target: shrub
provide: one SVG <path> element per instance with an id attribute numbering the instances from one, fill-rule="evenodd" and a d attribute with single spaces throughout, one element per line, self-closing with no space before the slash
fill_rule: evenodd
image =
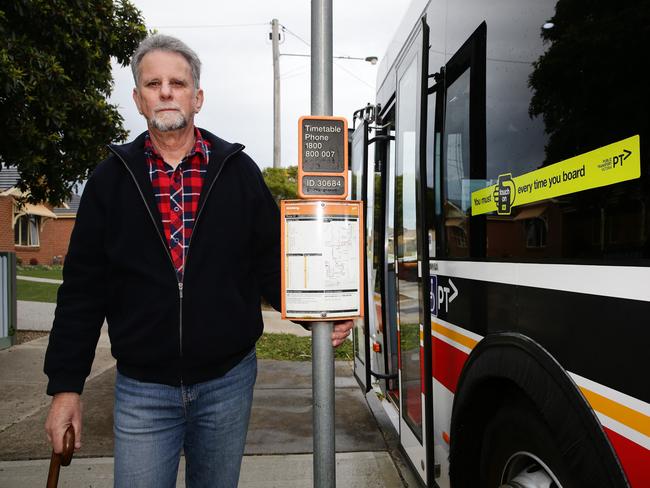
<path id="1" fill-rule="evenodd" d="M 34 257 L 33 257 L 29 259 L 29 264 L 33 266 L 39 264 L 38 259 Z"/>

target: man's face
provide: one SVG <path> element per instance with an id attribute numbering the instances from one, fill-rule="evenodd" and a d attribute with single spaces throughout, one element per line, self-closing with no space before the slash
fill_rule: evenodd
<path id="1" fill-rule="evenodd" d="M 195 90 L 190 66 L 186 59 L 178 53 L 156 50 L 148 53 L 141 59 L 138 85 L 133 92 L 133 97 L 137 107 L 147 120 L 149 128 L 153 128 L 163 132 L 177 130 L 185 127 L 191 122 L 203 103 L 203 93 L 201 89 Z"/>

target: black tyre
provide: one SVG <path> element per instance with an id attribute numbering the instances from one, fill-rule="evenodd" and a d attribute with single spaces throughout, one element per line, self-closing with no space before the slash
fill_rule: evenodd
<path id="1" fill-rule="evenodd" d="M 480 487 L 489 488 L 509 487 L 516 488 L 571 488 L 576 486 L 571 479 L 566 465 L 561 456 L 560 451 L 547 426 L 531 402 L 521 398 L 502 406 L 488 423 L 484 432 L 480 458 Z"/>
<path id="2" fill-rule="evenodd" d="M 501 333 L 488 336 L 475 347 L 466 362 L 458 384 L 453 406 L 450 436 L 450 480 L 453 488 L 488 488 L 524 486 L 550 488 L 553 484 L 567 488 L 624 488 L 629 486 L 617 458 L 595 414 L 567 373 L 553 357 L 538 344 L 527 337 L 516 333 Z M 531 479 L 525 479 L 528 473 Z"/>

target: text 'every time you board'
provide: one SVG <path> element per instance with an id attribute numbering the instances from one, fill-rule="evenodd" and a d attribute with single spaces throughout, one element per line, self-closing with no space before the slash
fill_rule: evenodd
<path id="1" fill-rule="evenodd" d="M 640 177 L 640 144 L 639 135 L 631 137 L 542 168 L 514 177 L 509 173 L 499 175 L 497 183 L 471 193 L 471 210 L 473 216 L 497 211 L 497 215 L 509 215 L 514 207 L 591 189 L 610 185 Z"/>

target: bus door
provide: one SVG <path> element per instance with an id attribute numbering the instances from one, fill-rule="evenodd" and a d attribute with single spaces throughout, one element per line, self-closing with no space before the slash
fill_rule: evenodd
<path id="1" fill-rule="evenodd" d="M 367 362 L 364 366 L 355 355 L 355 374 L 359 383 L 363 382 L 362 374 L 366 374 L 366 391 L 370 390 L 371 385 L 379 388 L 387 396 L 387 387 L 393 388 L 397 393 L 397 343 L 396 326 L 394 336 L 388 336 L 385 321 L 386 300 L 382 300 L 385 280 L 385 251 L 384 247 L 385 225 L 385 175 L 383 171 L 387 154 L 394 151 L 394 121 L 371 128 L 369 124 L 376 121 L 375 106 L 368 106 L 355 113 L 355 123 L 359 122 L 360 126 L 356 131 L 352 144 L 358 158 L 361 154 L 360 140 L 366 143 L 367 163 L 364 167 L 366 176 L 364 195 L 365 248 L 366 310 L 365 330 L 367 339 L 365 347 L 368 352 Z M 389 368 L 387 358 L 394 350 L 395 364 L 393 368 Z M 388 306 L 394 310 L 395 295 L 393 291 L 388 300 Z M 387 385 L 386 381 L 392 381 L 391 385 Z M 375 136 L 369 139 L 375 130 Z"/>
<path id="2" fill-rule="evenodd" d="M 435 128 L 430 130 L 434 140 L 433 175 L 429 177 L 435 193 L 432 209 L 435 240 L 430 257 L 429 268 L 431 295 L 431 332 L 433 419 L 433 444 L 436 462 L 440 464 L 438 486 L 449 487 L 449 465 L 450 419 L 456 383 L 461 365 L 458 350 L 470 354 L 469 342 L 462 339 L 470 333 L 466 328 L 477 329 L 486 319 L 484 300 L 478 289 L 462 278 L 463 261 L 485 257 L 485 219 L 471 216 L 471 192 L 486 186 L 485 176 L 486 158 L 485 143 L 485 52 L 486 26 L 483 22 L 434 77 L 437 83 L 429 90 L 435 110 Z"/>
<path id="3" fill-rule="evenodd" d="M 373 227 L 368 228 L 368 213 L 372 214 L 367 208 L 367 199 L 368 187 L 367 183 L 368 165 L 368 124 L 366 120 L 361 119 L 359 126 L 355 129 L 351 137 L 351 164 L 350 195 L 352 200 L 359 200 L 364 201 L 364 221 L 367 230 Z M 370 363 L 369 338 L 369 328 L 368 295 L 372 292 L 367 280 L 364 288 L 366 288 L 364 308 L 366 312 L 363 319 L 355 319 L 353 330 L 354 374 L 362 389 L 366 392 L 370 390 Z M 365 230 L 364 234 L 366 257 L 368 256 L 367 236 L 373 234 Z M 368 277 L 368 266 L 364 262 L 364 277 Z"/>
<path id="4" fill-rule="evenodd" d="M 399 430 L 399 377 L 397 317 L 397 305 L 395 263 L 395 143 L 396 136 L 395 127 L 395 104 L 393 103 L 378 119 L 378 123 L 381 128 L 376 138 L 378 139 L 375 164 L 375 176 L 374 180 L 376 213 L 374 232 L 376 233 L 377 245 L 375 259 L 379 279 L 374 283 L 380 296 L 375 295 L 375 306 L 378 310 L 377 314 L 381 327 L 383 371 L 378 361 L 376 370 L 373 366 L 373 376 L 378 379 L 378 383 L 390 406 L 387 412 L 396 429 Z"/>
<path id="5" fill-rule="evenodd" d="M 426 128 L 426 111 L 421 110 L 426 101 L 426 64 L 428 60 L 424 46 L 428 47 L 428 33 L 424 22 L 397 65 L 396 138 L 396 150 L 394 180 L 395 210 L 394 218 L 398 340 L 399 361 L 400 441 L 410 461 L 424 482 L 427 483 L 425 384 L 425 373 L 431 369 L 426 365 L 424 336 L 429 334 L 428 287 L 422 273 L 422 263 L 428 260 L 425 248 L 428 244 L 422 238 L 423 220 L 420 189 L 422 160 L 422 123 Z M 426 344 L 428 350 L 431 344 Z"/>

